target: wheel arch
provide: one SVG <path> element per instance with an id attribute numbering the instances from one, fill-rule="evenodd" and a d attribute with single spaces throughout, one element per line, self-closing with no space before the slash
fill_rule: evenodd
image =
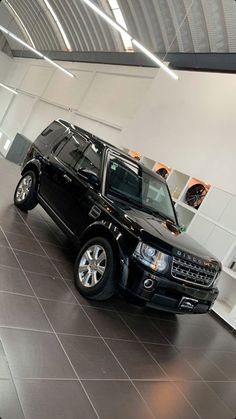
<path id="1" fill-rule="evenodd" d="M 27 172 L 29 171 L 33 171 L 35 174 L 38 181 L 39 181 L 39 179 L 41 171 L 41 166 L 40 162 L 35 159 L 34 160 L 30 160 L 24 167 L 21 173 L 21 175 L 23 175 Z"/>
<path id="2" fill-rule="evenodd" d="M 129 257 L 127 253 L 126 248 L 124 241 L 124 236 L 118 228 L 113 224 L 109 222 L 103 221 L 95 222 L 88 227 L 86 229 L 79 238 L 81 245 L 83 245 L 92 238 L 97 237 L 103 237 L 107 239 L 112 246 L 115 256 L 118 260 L 117 268 L 118 270 L 117 274 L 118 280 L 121 284 L 126 282 L 128 274 Z"/>

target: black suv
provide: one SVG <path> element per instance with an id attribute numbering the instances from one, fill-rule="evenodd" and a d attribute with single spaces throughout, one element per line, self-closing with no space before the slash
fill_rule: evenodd
<path id="1" fill-rule="evenodd" d="M 196 242 L 186 234 L 181 232 L 166 181 L 123 152 L 88 132 L 63 120 L 58 120 L 51 123 L 39 136 L 29 150 L 23 165 L 22 177 L 17 186 L 14 197 L 15 205 L 22 210 L 31 210 L 39 203 L 65 233 L 79 245 L 78 256 L 75 265 L 75 283 L 80 293 L 90 299 L 105 300 L 113 295 L 117 285 L 127 293 L 140 299 L 144 304 L 177 313 L 203 313 L 208 311 L 218 295 L 216 281 L 221 269 L 221 264 Z"/>

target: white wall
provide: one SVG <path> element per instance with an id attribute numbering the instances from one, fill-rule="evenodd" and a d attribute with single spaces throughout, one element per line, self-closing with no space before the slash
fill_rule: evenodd
<path id="1" fill-rule="evenodd" d="M 20 90 L 22 94 L 15 97 L 0 88 L 0 129 L 7 138 L 13 139 L 16 133 L 20 132 L 33 140 L 52 119 L 61 117 L 78 124 L 113 143 L 137 150 L 152 159 L 166 164 L 190 175 L 203 180 L 229 192 L 236 193 L 236 165 L 236 120 L 235 116 L 236 102 L 236 75 L 189 72 L 179 72 L 180 80 L 175 82 L 160 70 L 135 67 L 114 66 L 84 63 L 61 63 L 77 76 L 73 80 L 43 61 L 16 58 L 13 60 L 0 53 L 0 80 L 4 79 L 7 84 Z"/>
<path id="2" fill-rule="evenodd" d="M 13 61 L 12 59 L 5 54 L 0 51 L 0 81 L 3 81 L 5 79 L 6 75 L 10 68 Z"/>
<path id="3" fill-rule="evenodd" d="M 15 58 L 8 69 L 4 74 L 0 75 L 0 80 L 17 89 L 21 93 L 15 96 L 2 89 L 0 91 L 0 131 L 3 132 L 2 147 L 7 137 L 13 140 L 16 133 L 20 132 L 33 141 L 40 132 L 54 119 L 63 118 L 81 126 L 111 142 L 119 144 L 119 137 L 123 128 L 130 123 L 149 88 L 158 70 L 154 69 L 146 69 L 131 67 L 62 62 L 62 66 L 69 68 L 76 77 L 71 78 L 42 60 L 23 59 Z M 5 57 L 1 57 L 0 65 L 5 64 Z"/>
<path id="4" fill-rule="evenodd" d="M 141 106 L 132 121 L 124 130 L 119 141 L 125 146 L 128 142 L 131 147 L 160 162 L 166 163 L 167 165 L 233 193 L 236 193 L 236 74 L 223 74 L 188 72 L 181 71 L 179 75 L 180 81 L 171 81 L 162 71 L 158 73 Z"/>

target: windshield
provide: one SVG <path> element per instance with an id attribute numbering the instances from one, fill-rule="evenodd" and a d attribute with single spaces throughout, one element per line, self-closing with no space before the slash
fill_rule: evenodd
<path id="1" fill-rule="evenodd" d="M 158 214 L 166 218 L 176 222 L 176 218 L 167 185 L 155 176 L 150 174 L 131 161 L 125 159 L 119 156 L 111 155 L 108 165 L 107 186 L 107 194 L 122 199 L 125 201 L 130 202 L 147 212 Z"/>

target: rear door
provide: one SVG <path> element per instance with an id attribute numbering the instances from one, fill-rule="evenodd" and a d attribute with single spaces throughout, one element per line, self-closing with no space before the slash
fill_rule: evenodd
<path id="1" fill-rule="evenodd" d="M 99 166 L 101 158 L 91 157 L 97 152 L 91 146 L 89 141 L 83 135 L 73 134 L 69 138 L 66 143 L 61 145 L 49 158 L 48 169 L 46 174 L 42 180 L 42 184 L 40 188 L 40 193 L 50 206 L 60 218 L 74 234 L 78 234 L 83 230 L 89 219 L 88 214 L 94 198 L 94 192 L 87 194 L 88 189 L 92 189 L 84 177 L 79 174 L 80 167 L 93 169 L 94 165 Z M 90 162 L 93 160 L 94 164 Z"/>
<path id="2" fill-rule="evenodd" d="M 65 210 L 71 205 L 71 199 L 68 197 L 74 184 L 73 180 L 75 175 L 74 171 L 74 167 L 80 157 L 88 144 L 87 140 L 74 133 L 70 133 L 68 136 L 64 137 L 50 154 L 43 156 L 41 180 L 39 190 L 40 195 L 57 215 L 64 219 Z"/>

